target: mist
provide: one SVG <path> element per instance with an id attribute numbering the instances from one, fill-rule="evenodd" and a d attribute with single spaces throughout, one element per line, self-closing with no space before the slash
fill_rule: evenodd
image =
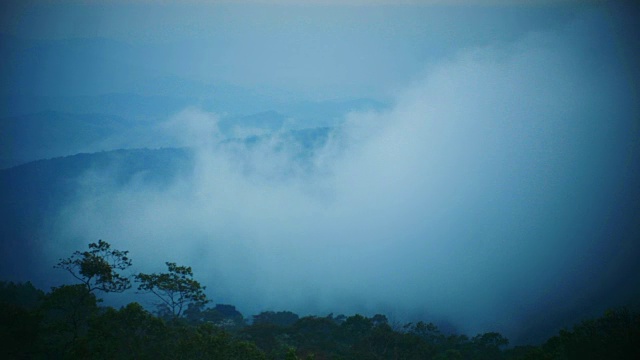
<path id="1" fill-rule="evenodd" d="M 306 156 L 280 132 L 252 147 L 226 140 L 217 128 L 222 115 L 193 106 L 172 115 L 158 128 L 176 146 L 189 147 L 196 162 L 189 173 L 165 187 L 153 187 L 134 180 L 122 187 L 110 181 L 110 171 L 94 170 L 83 175 L 78 195 L 45 224 L 52 237 L 40 252 L 49 264 L 96 239 L 108 240 L 115 248 L 130 250 L 136 271 L 162 271 L 166 260 L 193 267 L 195 277 L 207 286 L 207 294 L 214 302 L 235 304 L 245 314 L 287 309 L 301 314 L 356 313 L 384 313 L 394 321 L 437 320 L 467 334 L 497 330 L 517 342 L 541 336 L 544 314 L 572 317 L 638 301 L 637 260 L 639 253 L 640 156 L 636 74 L 619 50 L 614 36 L 601 28 L 608 26 L 598 12 L 586 11 L 556 31 L 531 31 L 514 40 L 463 48 L 432 63 L 392 95 L 392 105 L 387 110 L 346 113 L 325 142 Z"/>

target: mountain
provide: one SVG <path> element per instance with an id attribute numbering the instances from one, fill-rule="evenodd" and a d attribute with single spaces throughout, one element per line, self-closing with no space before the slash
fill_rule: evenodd
<path id="1" fill-rule="evenodd" d="M 0 278 L 19 279 L 29 278 L 34 271 L 41 270 L 43 265 L 37 263 L 39 245 L 47 241 L 47 234 L 43 232 L 43 224 L 66 204 L 74 199 L 82 189 L 83 177 L 90 171 L 108 170 L 111 176 L 107 179 L 102 179 L 102 185 L 121 186 L 135 180 L 143 183 L 148 186 L 165 186 L 177 177 L 188 172 L 192 165 L 192 153 L 187 149 L 137 149 L 133 150 L 120 150 L 76 155 L 32 162 L 0 171 L 0 245 L 2 256 L 0 263 Z"/>
<path id="2" fill-rule="evenodd" d="M 190 100 L 180 98 L 160 96 L 146 96 L 127 94 L 111 94 L 99 96 L 71 97 L 0 96 L 0 102 L 5 101 L 5 116 L 0 118 L 0 169 L 42 159 L 71 155 L 82 152 L 88 153 L 126 148 L 142 148 L 173 147 L 186 145 L 176 139 L 174 133 L 163 129 L 163 125 L 189 106 Z M 217 113 L 211 102 L 201 102 L 201 111 L 213 113 L 218 120 L 217 125 L 223 137 L 229 139 L 242 139 L 254 136 L 263 136 L 273 133 L 338 126 L 343 120 L 344 114 L 350 111 L 384 110 L 384 104 L 365 99 L 349 101 L 314 102 L 283 104 L 284 111 L 271 110 L 245 114 L 239 113 Z"/>
<path id="3" fill-rule="evenodd" d="M 222 118 L 218 124 L 219 129 L 224 136 L 230 138 L 243 138 L 248 136 L 269 134 L 280 130 L 284 127 L 287 120 L 287 116 L 275 111 L 268 111 L 264 112 L 242 116 L 233 116 Z"/>
<path id="4" fill-rule="evenodd" d="M 31 114 L 4 118 L 0 118 L 0 168 L 5 168 L 40 159 L 64 156 L 80 152 L 93 152 L 108 149 L 100 144 L 110 137 L 126 131 L 132 125 L 125 119 L 117 116 L 104 114 L 76 114 L 48 111 Z"/>
<path id="5" fill-rule="evenodd" d="M 48 240 L 47 225 L 65 207 L 89 191 L 98 198 L 111 190 L 133 185 L 143 188 L 166 188 L 180 179 L 188 179 L 194 171 L 196 155 L 192 148 L 160 148 L 156 149 L 123 149 L 79 154 L 35 161 L 0 170 L 0 278 L 19 281 L 30 279 L 37 282 L 40 275 L 52 265 L 38 263 L 39 253 Z M 262 145 L 274 146 L 273 151 L 287 151 L 298 165 L 307 163 L 312 153 L 326 142 L 331 132 L 331 128 L 319 128 L 283 132 L 276 135 L 268 134 L 241 139 L 226 140 L 219 144 L 220 149 L 231 152 L 255 149 Z M 77 120 L 83 124 L 79 128 L 89 132 L 82 140 L 88 143 L 95 138 L 114 131 L 120 123 L 116 117 L 109 126 L 99 127 L 100 121 L 94 119 L 83 122 L 72 116 L 56 114 L 62 119 Z M 36 128 L 40 121 L 49 121 L 36 117 L 28 117 L 23 121 Z M 43 128 L 33 132 L 44 138 L 51 129 Z"/>
<path id="6" fill-rule="evenodd" d="M 183 69 L 189 65 L 189 60 L 184 64 L 172 60 L 180 48 L 180 43 L 173 46 L 157 44 L 147 44 L 135 46 L 123 41 L 98 38 L 82 38 L 59 40 L 34 40 L 0 33 L 0 77 L 3 81 L 0 85 L 0 117 L 16 116 L 45 111 L 111 114 L 127 118 L 151 120 L 160 117 L 164 118 L 189 106 L 222 115 L 245 116 L 277 109 L 309 127 L 326 126 L 348 111 L 372 109 L 379 109 L 387 105 L 372 99 L 320 100 L 303 100 L 298 96 L 277 94 L 267 89 L 250 89 L 215 78 L 204 79 L 200 76 L 188 75 Z"/>

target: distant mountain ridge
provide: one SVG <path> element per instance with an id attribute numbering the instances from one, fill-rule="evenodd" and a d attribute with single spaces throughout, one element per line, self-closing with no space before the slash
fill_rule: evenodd
<path id="1" fill-rule="evenodd" d="M 105 184 L 122 185 L 136 179 L 150 185 L 161 186 L 168 184 L 178 176 L 189 171 L 192 164 L 192 155 L 188 149 L 132 149 L 93 153 L 86 153 L 46 160 L 39 160 L 7 169 L 0 170 L 0 247 L 2 251 L 2 261 L 0 261 L 0 277 L 6 279 L 23 279 L 43 268 L 37 261 L 37 245 L 47 241 L 47 234 L 42 234 L 42 226 L 45 220 L 68 202 L 74 199 L 82 189 L 80 185 L 83 176 L 90 170 L 109 170 L 111 177 L 104 180 Z"/>
<path id="2" fill-rule="evenodd" d="M 196 159 L 194 150 L 189 148 L 166 148 L 150 149 L 142 148 L 94 152 L 39 160 L 0 170 L 0 251 L 0 278 L 18 281 L 29 279 L 37 281 L 39 272 L 43 271 L 43 264 L 38 262 L 38 245 L 48 241 L 48 235 L 43 232 L 43 224 L 67 204 L 77 198 L 85 188 L 84 177 L 93 174 L 109 173 L 109 178 L 98 179 L 91 189 L 98 194 L 136 182 L 147 187 L 163 188 L 172 184 L 181 177 L 189 177 L 194 169 Z M 262 144 L 269 144 L 273 136 L 279 136 L 282 144 L 293 145 L 284 150 L 277 147 L 273 151 L 295 151 L 291 154 L 296 164 L 304 164 L 316 149 L 320 148 L 329 138 L 332 128 L 319 128 L 290 131 L 275 135 L 254 136 L 244 139 L 232 139 L 222 142 L 220 147 L 232 147 L 237 150 L 242 148 L 251 149 Z"/>
<path id="3" fill-rule="evenodd" d="M 126 119 L 117 116 L 104 114 L 76 114 L 51 111 L 46 111 L 31 114 L 4 118 L 0 118 L 0 168 L 5 168 L 36 160 L 64 156 L 80 152 L 93 152 L 107 149 L 100 146 L 101 142 L 132 127 Z"/>
<path id="4" fill-rule="evenodd" d="M 0 169 L 12 167 L 32 161 L 71 155 L 79 153 L 89 153 L 127 148 L 152 148 L 185 146 L 176 139 L 174 134 L 163 128 L 164 117 L 149 121 L 139 120 L 106 113 L 73 113 L 47 110 L 39 112 L 0 118 Z M 265 136 L 273 133 L 304 130 L 296 119 L 288 115 L 275 111 L 268 111 L 247 115 L 232 115 L 220 117 L 217 125 L 222 136 L 227 139 L 242 139 L 254 136 Z"/>

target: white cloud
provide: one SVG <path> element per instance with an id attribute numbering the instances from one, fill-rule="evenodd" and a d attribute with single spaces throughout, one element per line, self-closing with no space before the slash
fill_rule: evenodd
<path id="1" fill-rule="evenodd" d="M 512 45 L 469 49 L 436 68 L 398 96 L 395 108 L 383 113 L 349 113 L 344 125 L 312 159 L 316 171 L 308 172 L 294 160 L 293 151 L 276 140 L 249 150 L 216 143 L 215 115 L 191 109 L 179 114 L 170 126 L 172 132 L 186 134 L 185 143 L 197 148 L 194 173 L 167 190 L 118 189 L 104 197 L 84 197 L 61 214 L 58 236 L 70 238 L 102 238 L 131 251 L 138 267 L 159 269 L 166 260 L 192 265 L 198 278 L 208 285 L 214 301 L 234 303 L 250 313 L 267 308 L 319 313 L 392 311 L 397 317 L 424 315 L 450 320 L 464 332 L 498 330 L 513 335 L 541 301 L 571 301 L 599 290 L 597 284 L 587 285 L 593 268 L 615 260 L 617 253 L 597 251 L 613 239 L 601 236 L 613 226 L 606 214 L 615 213 L 626 183 L 620 167 L 629 149 L 629 110 L 612 111 L 615 103 L 625 103 L 618 92 L 603 93 L 601 89 L 618 90 L 616 59 L 610 57 L 593 64 L 581 44 L 591 22 L 588 18 L 563 32 L 532 35 Z"/>

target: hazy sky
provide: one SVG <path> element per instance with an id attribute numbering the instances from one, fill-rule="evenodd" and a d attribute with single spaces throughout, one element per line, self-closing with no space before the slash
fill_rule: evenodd
<path id="1" fill-rule="evenodd" d="M 458 51 L 470 47 L 509 43 L 531 32 L 560 30 L 578 11 L 588 7 L 571 1 L 551 4 L 545 1 L 517 2 L 516 6 L 508 2 L 447 2 L 443 6 L 434 1 L 395 2 L 385 1 L 352 1 L 343 6 L 336 1 L 281 1 L 276 3 L 255 1 L 224 2 L 212 1 L 178 2 L 133 1 L 20 1 L 4 4 L 0 31 L 20 37 L 39 40 L 92 39 L 112 40 L 117 43 L 102 43 L 104 53 L 91 60 L 96 63 L 115 61 L 121 65 L 113 71 L 104 66 L 86 76 L 105 76 L 104 72 L 113 72 L 112 78 L 142 76 L 171 76 L 207 83 L 224 82 L 286 98 L 332 99 L 346 97 L 366 97 L 387 98 L 400 90 L 435 63 L 446 61 Z M 50 71 L 73 71 L 49 59 Z M 109 54 L 107 49 L 117 45 L 120 51 Z M 104 92 L 124 89 L 114 84 Z M 603 27 L 611 21 L 603 14 Z M 117 59 L 108 59 L 116 53 Z"/>
<path id="2" fill-rule="evenodd" d="M 638 302 L 639 175 L 638 48 L 633 9 L 569 2 L 557 5 L 537 0 L 518 6 L 499 1 L 487 6 L 464 2 L 450 6 L 415 3 L 397 6 L 361 1 L 347 6 L 282 2 L 278 6 L 243 2 L 239 5 L 199 2 L 190 4 L 93 2 L 27 3 L 3 12 L 2 32 L 46 42 L 75 38 L 100 38 L 127 44 L 134 64 L 148 63 L 149 76 L 172 76 L 207 83 L 221 81 L 285 98 L 322 99 L 371 97 L 390 101 L 390 108 L 379 112 L 348 112 L 325 146 L 314 153 L 307 168 L 293 160 L 295 151 L 275 140 L 258 148 L 238 151 L 217 143 L 219 114 L 192 107 L 167 118 L 163 128 L 197 151 L 194 171 L 166 189 L 148 188 L 137 182 L 111 189 L 108 173 L 90 172 L 83 179 L 80 195 L 48 223 L 54 241 L 45 249 L 52 262 L 77 248 L 77 239 L 104 239 L 130 252 L 141 272 L 159 270 L 165 260 L 191 265 L 215 302 L 234 303 L 247 315 L 263 310 L 290 310 L 305 314 L 386 312 L 392 319 L 438 319 L 470 334 L 494 330 L 516 339 L 526 339 L 555 320 L 578 312 L 596 315 L 606 308 Z"/>

